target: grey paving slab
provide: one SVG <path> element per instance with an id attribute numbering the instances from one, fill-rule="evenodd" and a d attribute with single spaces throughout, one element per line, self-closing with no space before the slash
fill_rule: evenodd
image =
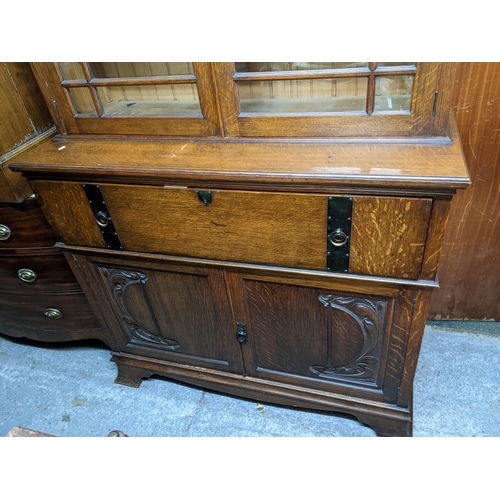
<path id="1" fill-rule="evenodd" d="M 227 437 L 294 437 L 375 436 L 373 430 L 352 419 L 264 404 L 221 395 L 154 377 L 144 381 L 139 389 L 114 384 L 116 369 L 107 349 L 99 343 L 43 344 L 0 336 L 0 436 L 5 436 L 15 425 L 59 436 L 104 437 L 112 430 L 119 429 L 130 436 L 145 437 L 203 437 L 208 436 Z M 476 323 L 473 333 L 449 329 L 448 322 L 433 324 L 427 326 L 416 376 L 414 404 L 415 415 L 414 436 L 500 436 L 500 323 L 489 324 L 483 331 Z"/>

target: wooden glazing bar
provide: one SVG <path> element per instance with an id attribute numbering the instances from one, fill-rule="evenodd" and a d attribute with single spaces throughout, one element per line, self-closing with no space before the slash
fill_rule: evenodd
<path id="1" fill-rule="evenodd" d="M 416 75 L 417 71 L 416 67 L 395 66 L 393 67 L 378 67 L 374 69 L 376 76 L 388 76 L 409 75 Z M 369 64 L 375 64 L 374 62 Z"/>
<path id="2" fill-rule="evenodd" d="M 262 72 L 234 73 L 233 78 L 236 81 L 259 81 L 282 80 L 313 79 L 336 78 L 366 77 L 371 75 L 375 71 L 377 76 L 415 75 L 417 71 L 416 68 L 405 67 L 401 66 L 397 67 L 389 67 L 375 68 L 376 63 L 370 63 L 370 69 L 362 69 L 358 68 L 344 69 L 297 71 L 276 71 Z"/>
<path id="3" fill-rule="evenodd" d="M 374 72 L 376 68 L 376 62 L 370 62 L 369 65 L 370 71 L 370 75 L 368 79 L 367 97 L 366 106 L 366 114 L 371 115 L 374 109 L 375 93 L 375 79 Z"/>
<path id="4" fill-rule="evenodd" d="M 232 78 L 236 81 L 258 81 L 281 80 L 313 79 L 336 78 L 365 77 L 370 75 L 370 71 L 366 69 L 353 68 L 351 69 L 313 70 L 305 71 L 301 70 L 297 71 L 276 71 L 262 72 L 234 73 Z"/>
<path id="5" fill-rule="evenodd" d="M 94 78 L 87 82 L 83 80 L 64 80 L 61 84 L 65 87 L 98 86 L 125 86 L 148 85 L 168 85 L 192 83 L 196 82 L 196 75 L 186 75 L 184 76 L 174 75 L 172 76 L 150 77 L 116 78 Z"/>
<path id="6" fill-rule="evenodd" d="M 92 78 L 92 77 L 88 63 L 80 63 L 82 67 L 83 71 L 85 77 L 88 82 L 93 79 Z"/>
<path id="7" fill-rule="evenodd" d="M 95 88 L 94 87 L 90 87 L 90 91 L 93 102 L 97 112 L 98 116 L 101 117 L 104 115 L 104 110 L 97 92 Z"/>

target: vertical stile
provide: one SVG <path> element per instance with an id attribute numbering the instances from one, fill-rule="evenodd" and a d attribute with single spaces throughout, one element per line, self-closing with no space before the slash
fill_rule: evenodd
<path id="1" fill-rule="evenodd" d="M 97 113 L 100 118 L 104 114 L 102 105 L 99 98 L 98 94 L 94 86 L 90 85 L 89 88 L 94 105 Z M 91 72 L 88 63 L 82 61 L 81 65 L 86 79 L 89 84 L 92 79 Z"/>
<path id="2" fill-rule="evenodd" d="M 370 73 L 368 81 L 367 96 L 366 112 L 369 116 L 372 114 L 374 109 L 375 95 L 375 76 L 374 72 L 376 68 L 377 64 L 376 62 L 370 62 L 369 65 Z"/>

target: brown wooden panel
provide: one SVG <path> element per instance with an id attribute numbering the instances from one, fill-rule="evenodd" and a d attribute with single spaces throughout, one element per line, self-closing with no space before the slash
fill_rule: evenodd
<path id="1" fill-rule="evenodd" d="M 0 254 L 0 289 L 14 289 L 25 292 L 38 291 L 45 293 L 49 291 L 64 290 L 81 290 L 62 252 L 49 248 L 50 249 L 12 255 L 4 252 Z M 30 283 L 24 282 L 19 278 L 18 273 L 19 269 L 29 269 L 37 275 L 35 281 Z"/>
<path id="2" fill-rule="evenodd" d="M 0 241 L 0 250 L 10 248 L 38 247 L 51 246 L 55 244 L 56 238 L 41 209 L 38 203 L 34 198 L 29 198 L 22 203 L 10 204 L 0 204 L 0 224 L 5 225 L 11 230 L 11 235 L 8 240 Z"/>
<path id="3" fill-rule="evenodd" d="M 92 296 L 105 315 L 105 319 L 114 335 L 120 338 L 120 350 L 150 357 L 238 373 L 242 372 L 241 357 L 226 292 L 223 284 L 222 271 L 204 266 L 169 265 L 155 260 L 145 267 L 130 259 L 108 259 L 88 262 L 86 258 L 78 256 L 78 261 L 92 285 Z"/>
<path id="4" fill-rule="evenodd" d="M 450 200 L 445 200 L 437 199 L 434 200 L 425 251 L 420 276 L 421 279 L 435 280 L 437 268 L 441 253 L 445 230 L 448 219 L 450 207 Z"/>
<path id="5" fill-rule="evenodd" d="M 13 170 L 20 170 L 29 175 L 76 179 L 85 178 L 101 182 L 154 184 L 161 185 L 172 183 L 195 185 L 208 182 L 220 186 L 224 183 L 237 183 L 252 186 L 285 186 L 289 189 L 345 189 L 351 187 L 363 187 L 381 194 L 388 188 L 413 188 L 422 191 L 436 189 L 451 191 L 470 184 L 459 142 L 454 136 L 454 143 L 436 144 L 372 140 L 366 142 L 354 141 L 249 141 L 224 140 L 185 141 L 105 140 L 60 140 L 44 143 L 22 154 L 10 165 Z"/>
<path id="6" fill-rule="evenodd" d="M 306 377 L 315 383 L 320 382 L 367 383 L 375 386 L 379 377 L 381 345 L 383 341 L 387 300 L 370 302 L 366 297 L 346 295 L 333 291 L 245 280 L 245 291 L 250 318 L 249 333 L 255 365 L 251 374 L 259 377 L 259 371 L 264 370 Z M 366 314 L 379 328 L 372 329 L 373 338 L 360 326 Z M 368 353 L 363 353 L 363 349 L 371 342 L 373 346 Z"/>
<path id="7" fill-rule="evenodd" d="M 118 234 L 126 250 L 179 255 L 304 268 L 326 269 L 326 222 L 327 200 L 325 195 L 301 195 L 235 191 L 212 191 L 212 202 L 207 206 L 200 202 L 194 190 L 148 187 L 100 185 Z"/>
<path id="8" fill-rule="evenodd" d="M 107 247 L 95 219 L 86 196 L 81 185 L 77 183 L 36 181 L 32 183 L 33 189 L 37 194 L 43 212 L 55 231 L 64 243 L 98 247 Z"/>
<path id="9" fill-rule="evenodd" d="M 453 200 L 438 270 L 440 289 L 433 293 L 430 308 L 430 319 L 449 319 L 500 320 L 500 261 L 499 257 L 500 235 L 500 63 L 460 63 L 457 70 L 453 104 L 465 156 L 472 181 L 472 187 L 458 194 Z"/>
<path id="10" fill-rule="evenodd" d="M 17 89 L 27 113 L 30 118 L 33 128 L 38 134 L 52 126 L 53 124 L 50 114 L 45 103 L 41 92 L 29 63 L 25 62 L 9 62 L 4 64 L 6 64 L 12 79 Z"/>
<path id="11" fill-rule="evenodd" d="M 433 200 L 427 199 L 378 197 L 380 198 L 355 197 L 354 202 L 352 227 L 350 271 L 354 273 L 387 276 L 396 276 L 404 278 L 416 279 L 419 275 L 424 249 L 431 208 Z"/>
<path id="12" fill-rule="evenodd" d="M 99 338 L 102 334 L 101 328 L 93 313 L 87 300 L 81 292 L 60 294 L 42 293 L 18 293 L 10 291 L 0 291 L 0 332 L 17 337 L 24 337 L 42 341 L 66 341 L 87 338 Z M 44 311 L 48 308 L 55 308 L 62 312 L 62 317 L 58 319 L 52 319 L 45 316 Z"/>
<path id="13" fill-rule="evenodd" d="M 32 194 L 32 190 L 27 180 L 18 172 L 13 172 L 4 164 L 0 164 L 0 201 L 3 202 L 15 202 L 13 203 L 21 202 Z"/>
<path id="14" fill-rule="evenodd" d="M 0 63 L 0 155 L 13 148 L 27 138 L 34 135 L 34 128 L 17 89 L 8 70 L 6 63 Z"/>

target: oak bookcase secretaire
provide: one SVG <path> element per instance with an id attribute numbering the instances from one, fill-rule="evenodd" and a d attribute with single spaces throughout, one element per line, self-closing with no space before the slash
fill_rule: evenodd
<path id="1" fill-rule="evenodd" d="M 450 105 L 455 66 L 451 63 L 279 63 L 35 63 L 31 64 L 59 134 L 22 154 L 10 166 L 28 178 L 70 264 L 103 327 L 99 336 L 111 349 L 119 370 L 116 382 L 134 386 L 153 374 L 252 399 L 306 408 L 348 413 L 374 428 L 379 435 L 412 435 L 412 387 L 430 296 L 437 284 L 436 271 L 452 195 L 470 183 Z"/>

